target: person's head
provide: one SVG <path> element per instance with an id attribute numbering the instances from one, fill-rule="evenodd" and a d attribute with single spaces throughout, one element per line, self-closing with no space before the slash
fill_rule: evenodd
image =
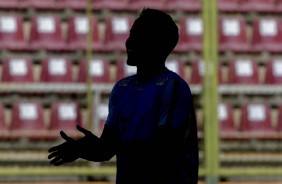
<path id="1" fill-rule="evenodd" d="M 178 28 L 171 16 L 162 11 L 154 9 L 143 9 L 143 10 L 133 24 L 130 31 L 130 34 L 126 42 L 127 54 L 128 55 L 127 64 L 132 66 L 149 65 L 163 65 L 167 57 L 172 51 L 175 47 L 178 41 L 179 37 L 178 32 Z"/>

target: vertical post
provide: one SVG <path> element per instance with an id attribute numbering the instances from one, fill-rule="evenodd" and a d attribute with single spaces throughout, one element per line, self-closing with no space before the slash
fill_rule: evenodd
<path id="1" fill-rule="evenodd" d="M 92 131 L 93 129 L 93 93 L 90 67 L 90 63 L 92 58 L 92 26 L 92 1 L 94 0 L 87 0 L 86 15 L 88 19 L 88 31 L 86 39 L 87 44 L 86 49 L 87 70 L 87 123 L 86 121 L 87 129 L 88 129 Z"/>
<path id="2" fill-rule="evenodd" d="M 218 107 L 218 93 L 217 89 L 218 83 L 218 30 L 217 5 L 217 0 L 202 0 L 202 11 L 204 30 L 203 41 L 204 71 L 204 84 L 203 88 L 204 106 L 204 154 L 206 174 L 206 184 L 217 184 L 219 180 L 219 136 L 218 113 L 217 111 Z"/>

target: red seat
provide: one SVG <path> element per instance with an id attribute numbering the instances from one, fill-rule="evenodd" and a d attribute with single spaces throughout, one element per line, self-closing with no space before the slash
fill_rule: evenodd
<path id="1" fill-rule="evenodd" d="M 57 0 L 56 4 L 57 6 L 58 7 L 62 9 L 67 8 L 77 10 L 86 10 L 87 6 L 87 0 Z"/>
<path id="2" fill-rule="evenodd" d="M 94 128 L 96 128 L 95 132 L 98 132 L 96 133 L 101 134 L 104 127 L 105 123 L 107 119 L 108 113 L 108 104 L 104 103 L 100 103 L 100 105 L 99 103 L 97 107 L 96 105 L 96 113 L 95 115 L 98 122 L 97 126 Z"/>
<path id="3" fill-rule="evenodd" d="M 239 59 L 237 60 L 231 61 L 231 62 L 229 66 L 228 79 L 228 83 L 233 84 L 259 84 L 258 67 L 258 63 L 257 65 L 256 61 L 249 59 Z"/>
<path id="4" fill-rule="evenodd" d="M 2 81 L 5 82 L 33 82 L 33 73 L 32 62 L 30 59 L 18 58 L 15 58 L 11 59 L 5 59 L 3 62 Z"/>
<path id="5" fill-rule="evenodd" d="M 30 42 L 31 48 L 34 49 L 60 50 L 66 49 L 65 48 L 65 43 L 62 36 L 60 20 L 58 16 L 48 15 L 42 15 L 44 16 L 39 16 L 33 17 L 31 25 Z"/>
<path id="6" fill-rule="evenodd" d="M 174 51 L 179 52 L 186 52 L 190 50 L 200 51 L 202 48 L 202 42 L 203 26 L 202 19 L 199 17 L 188 17 L 190 18 L 186 18 L 180 21 L 179 28 L 179 41 L 177 45 L 174 50 Z"/>
<path id="7" fill-rule="evenodd" d="M 275 84 L 277 85 L 282 84 L 282 60 L 271 60 L 267 62 L 266 67 L 266 71 L 265 84 Z"/>
<path id="8" fill-rule="evenodd" d="M 125 78 L 125 77 L 133 75 L 137 73 L 137 68 L 134 66 L 130 66 L 125 63 L 127 62 L 123 60 L 119 60 L 118 62 L 117 60 L 116 71 L 116 80 L 119 80 Z"/>
<path id="9" fill-rule="evenodd" d="M 16 15 L 1 15 L 0 18 L 0 47 L 1 49 L 18 50 L 22 50 L 27 48 L 27 43 L 25 42 L 24 35 L 22 18 L 20 16 Z"/>
<path id="10" fill-rule="evenodd" d="M 200 11 L 201 7 L 200 2 L 200 0 L 167 0 L 165 4 L 165 9 L 172 11 L 176 10 L 180 10 L 192 12 L 196 12 Z"/>
<path id="11" fill-rule="evenodd" d="M 93 82 L 96 83 L 110 83 L 110 76 L 109 61 L 104 59 L 94 59 L 90 61 L 90 66 L 89 68 L 91 77 Z M 88 74 L 87 68 L 87 64 L 86 60 L 82 60 L 81 62 L 80 60 L 79 67 L 78 82 L 87 82 L 87 72 Z"/>
<path id="12" fill-rule="evenodd" d="M 192 63 L 191 70 L 191 74 L 190 79 L 187 80 L 192 84 L 202 84 L 203 80 L 204 70 L 204 63 L 201 59 L 200 61 L 195 61 Z M 222 68 L 220 65 L 218 68 L 218 79 L 220 84 L 222 84 L 224 82 L 223 79 Z"/>
<path id="13" fill-rule="evenodd" d="M 106 24 L 105 41 L 106 46 L 105 44 L 106 49 L 110 51 L 117 50 L 124 51 L 126 50 L 125 43 L 127 38 L 128 38 L 131 26 L 133 23 L 133 19 L 130 17 L 122 16 L 124 17 L 120 16 L 118 17 L 111 17 L 106 20 Z"/>
<path id="14" fill-rule="evenodd" d="M 40 131 L 46 131 L 46 128 L 43 115 L 43 108 L 41 104 L 37 102 L 16 102 L 14 105 L 13 103 L 12 112 L 11 130 L 19 132 L 23 132 L 22 133 L 18 134 L 17 138 L 18 138 L 24 135 L 23 133 L 26 132 L 31 134 L 27 135 L 32 139 L 34 138 L 37 139 L 41 139 L 41 138 L 45 139 L 45 137 L 41 135 L 32 135 L 39 132 Z"/>
<path id="15" fill-rule="evenodd" d="M 139 10 L 145 8 L 162 9 L 164 8 L 164 2 L 163 4 L 162 0 L 129 0 L 129 9 L 134 10 Z"/>
<path id="16" fill-rule="evenodd" d="M 219 23 L 219 47 L 220 51 L 225 51 L 244 52 L 249 51 L 250 47 L 250 44 L 247 37 L 247 31 L 246 24 L 243 18 L 220 18 Z"/>
<path id="17" fill-rule="evenodd" d="M 41 72 L 40 81 L 43 82 L 59 83 L 72 82 L 72 64 L 70 60 L 65 58 L 49 58 L 42 61 L 42 68 Z"/>
<path id="18" fill-rule="evenodd" d="M 274 9 L 274 0 L 240 0 L 240 5 L 239 9 L 242 11 L 253 11 L 268 12 L 272 12 Z"/>
<path id="19" fill-rule="evenodd" d="M 218 7 L 219 11 L 224 12 L 235 12 L 240 11 L 239 7 L 239 3 L 238 0 L 218 0 Z"/>
<path id="20" fill-rule="evenodd" d="M 76 125 L 78 125 L 82 126 L 82 119 L 80 110 L 79 105 L 73 102 L 53 102 L 51 108 L 51 114 L 50 119 L 51 119 L 49 128 L 51 129 L 49 130 L 64 130 L 62 131 L 68 130 L 72 130 L 72 131 L 76 130 Z"/>
<path id="21" fill-rule="evenodd" d="M 275 12 L 279 12 L 278 13 L 282 11 L 282 0 L 276 0 L 274 6 L 274 7 Z"/>
<path id="22" fill-rule="evenodd" d="M 18 6 L 21 8 L 32 8 L 45 10 L 50 9 L 48 10 L 53 9 L 57 9 L 58 7 L 56 5 L 56 1 L 54 0 L 42 0 L 44 1 L 40 0 L 19 0 L 18 2 Z"/>
<path id="23" fill-rule="evenodd" d="M 87 17 L 83 16 L 78 16 L 74 17 L 70 17 L 68 23 L 68 27 L 67 36 L 66 40 L 68 48 L 73 51 L 73 50 L 82 49 L 82 50 L 86 49 L 87 43 L 86 39 L 89 29 L 89 22 Z M 102 43 L 100 40 L 98 30 L 98 25 L 97 21 L 95 17 L 92 17 L 92 40 L 91 44 L 92 44 L 94 50 L 100 50 L 104 47 L 102 47 Z"/>
<path id="24" fill-rule="evenodd" d="M 221 132 L 237 131 L 236 130 L 236 129 L 233 117 L 233 110 L 230 104 L 224 103 L 220 103 L 218 106 L 218 112 Z"/>
<path id="25" fill-rule="evenodd" d="M 128 4 L 127 0 L 95 0 L 95 2 L 93 4 L 93 9 L 96 10 L 106 9 L 113 10 L 129 10 Z"/>
<path id="26" fill-rule="evenodd" d="M 281 20 L 276 18 L 265 18 L 261 19 L 256 19 L 254 22 L 253 30 L 252 45 L 254 49 L 254 51 L 264 51 L 277 52 L 281 52 L 282 50 L 282 37 Z"/>
<path id="27" fill-rule="evenodd" d="M 240 131 L 250 131 L 248 132 L 257 131 L 273 131 L 274 129 L 271 122 L 270 109 L 269 105 L 265 104 L 246 104 L 241 107 L 241 119 L 239 127 Z"/>
<path id="28" fill-rule="evenodd" d="M 185 76 L 184 65 L 182 61 L 180 60 L 173 59 L 169 59 L 165 62 L 165 66 L 170 70 L 176 73 L 183 78 L 187 77 Z"/>
<path id="29" fill-rule="evenodd" d="M 18 7 L 18 0 L 0 0 L 0 9 L 17 9 Z"/>

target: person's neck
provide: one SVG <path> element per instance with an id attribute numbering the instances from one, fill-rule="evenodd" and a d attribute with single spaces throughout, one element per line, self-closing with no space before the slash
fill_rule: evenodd
<path id="1" fill-rule="evenodd" d="M 141 66 L 137 66 L 137 77 L 138 81 L 143 82 L 149 81 L 149 80 L 153 79 L 156 75 L 160 73 L 160 71 L 166 66 L 163 64 L 159 64 L 161 65 L 157 65 Z"/>

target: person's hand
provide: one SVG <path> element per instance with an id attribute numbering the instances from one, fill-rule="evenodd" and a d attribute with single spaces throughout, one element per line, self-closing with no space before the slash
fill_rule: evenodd
<path id="1" fill-rule="evenodd" d="M 53 159 L 49 162 L 55 166 L 58 166 L 63 164 L 65 163 L 72 162 L 79 158 L 79 152 L 81 148 L 79 148 L 83 145 L 80 145 L 79 140 L 75 140 L 72 138 L 68 136 L 62 131 L 60 131 L 60 133 L 61 137 L 67 142 L 65 142 L 59 145 L 52 147 L 47 151 L 51 154 L 49 154 L 48 159 Z M 86 136 L 84 138 L 91 136 L 93 136 L 93 134 L 89 131 L 77 125 L 76 128 Z"/>

